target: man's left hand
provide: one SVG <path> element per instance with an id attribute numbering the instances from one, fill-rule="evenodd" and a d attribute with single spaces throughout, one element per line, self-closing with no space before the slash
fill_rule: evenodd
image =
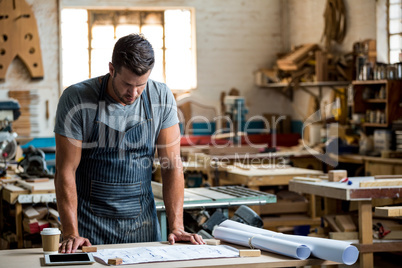
<path id="1" fill-rule="evenodd" d="M 205 243 L 200 235 L 191 233 L 189 233 L 181 229 L 175 229 L 169 234 L 168 239 L 169 242 L 172 246 L 175 242 L 182 241 L 189 241 L 193 244 L 200 245 L 205 244 Z"/>

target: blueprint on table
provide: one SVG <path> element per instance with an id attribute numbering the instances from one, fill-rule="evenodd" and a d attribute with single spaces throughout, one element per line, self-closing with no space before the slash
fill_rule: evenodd
<path id="1" fill-rule="evenodd" d="M 113 249 L 102 249 L 92 254 L 98 262 L 106 264 L 108 263 L 108 259 L 119 258 L 123 259 L 123 264 L 132 264 L 150 262 L 175 261 L 211 258 L 235 257 L 239 257 L 239 251 L 232 247 L 224 245 L 215 246 L 211 245 L 170 245 L 168 246 L 140 247 Z"/>

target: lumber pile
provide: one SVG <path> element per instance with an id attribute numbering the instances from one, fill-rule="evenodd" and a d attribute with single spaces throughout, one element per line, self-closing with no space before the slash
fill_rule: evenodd
<path id="1" fill-rule="evenodd" d="M 308 82 L 335 81 L 349 81 L 353 80 L 353 73 L 354 69 L 353 58 L 353 52 L 337 55 L 329 53 L 323 50 L 316 44 L 303 44 L 296 47 L 288 53 L 279 56 L 275 67 L 269 71 L 266 69 L 261 69 L 256 75 L 257 84 L 265 84 L 275 82 L 289 83 Z M 276 69 L 278 75 L 273 75 L 271 71 Z M 261 76 L 267 77 L 267 79 L 262 79 Z"/>
<path id="2" fill-rule="evenodd" d="M 299 47 L 292 52 L 288 54 L 284 57 L 277 60 L 277 64 L 279 68 L 280 69 L 284 71 L 296 71 L 300 69 L 307 61 L 313 59 L 314 53 L 318 48 L 317 44 L 306 44 Z"/>

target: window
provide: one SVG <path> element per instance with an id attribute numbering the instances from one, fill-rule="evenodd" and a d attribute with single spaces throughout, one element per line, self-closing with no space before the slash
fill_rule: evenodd
<path id="1" fill-rule="evenodd" d="M 400 53 L 402 53 L 402 0 L 389 0 L 388 9 L 388 31 L 389 53 L 389 62 L 392 64 L 400 61 Z"/>
<path id="2" fill-rule="evenodd" d="M 173 90 L 188 90 L 196 87 L 196 77 L 195 42 L 191 9 L 171 9 L 158 11 L 118 10 L 113 11 L 105 10 L 63 9 L 61 15 L 62 43 L 62 62 L 63 84 L 64 88 L 74 83 L 90 78 L 106 74 L 108 70 L 108 64 L 111 60 L 112 53 L 115 42 L 121 37 L 131 33 L 142 33 L 153 46 L 155 53 L 155 65 L 150 78 L 159 81 L 164 82 Z"/>

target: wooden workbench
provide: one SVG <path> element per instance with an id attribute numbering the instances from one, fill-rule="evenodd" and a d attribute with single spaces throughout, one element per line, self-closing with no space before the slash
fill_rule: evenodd
<path id="1" fill-rule="evenodd" d="M 242 205 L 251 206 L 259 206 L 276 202 L 276 196 L 272 194 L 248 189 L 241 186 L 219 186 L 215 187 L 210 187 L 184 188 L 184 200 L 183 209 L 193 209 L 198 210 L 212 208 L 220 208 L 225 216 L 229 219 L 229 214 L 228 209 L 231 207 L 237 207 Z M 164 202 L 163 201 L 162 184 L 156 182 L 152 182 L 152 188 L 154 195 L 156 207 L 161 227 L 161 234 L 163 242 L 167 240 L 167 220 Z"/>
<path id="2" fill-rule="evenodd" d="M 247 168 L 241 168 L 237 166 L 228 166 L 225 171 L 221 171 L 219 175 L 219 185 L 243 185 L 255 190 L 259 190 L 259 186 L 272 186 L 287 185 L 292 178 L 296 176 L 307 176 L 317 177 L 321 175 L 324 175 L 321 171 L 291 167 L 287 167 L 262 165 L 263 166 L 259 167 L 252 165 L 248 165 Z"/>
<path id="3" fill-rule="evenodd" d="M 331 158 L 339 162 L 343 163 L 360 165 L 365 171 L 365 175 L 369 176 L 384 175 L 393 175 L 402 174 L 402 159 L 396 158 L 387 158 L 367 156 L 355 154 L 345 154 L 343 155 L 331 155 Z"/>
<path id="4" fill-rule="evenodd" d="M 195 188 L 185 189 L 184 194 L 184 202 L 183 209 L 194 209 L 217 208 L 222 208 L 228 218 L 228 208 L 233 206 L 250 205 L 257 206 L 269 203 L 275 203 L 276 199 L 275 195 L 249 190 L 243 187 L 223 189 L 219 189 L 219 187 L 211 188 Z M 9 203 L 15 205 L 16 209 L 15 215 L 16 223 L 16 233 L 18 241 L 18 248 L 23 248 L 22 213 L 22 204 L 56 202 L 55 190 L 54 185 L 54 179 L 41 183 L 27 183 L 21 180 L 17 181 L 30 190 L 12 185 L 3 186 L 3 199 Z M 165 208 L 162 193 L 162 184 L 154 182 L 152 182 L 152 187 L 154 194 L 156 206 L 159 216 L 163 240 L 167 240 L 167 222 Z"/>
<path id="5" fill-rule="evenodd" d="M 373 252 L 400 251 L 402 247 L 402 242 L 378 243 L 373 244 L 372 219 L 372 200 L 376 198 L 399 198 L 402 194 L 402 185 L 398 186 L 377 186 L 365 188 L 359 186 L 360 181 L 375 181 L 374 177 L 357 177 L 355 178 L 349 178 L 352 182 L 352 186 L 346 183 L 322 181 L 320 182 L 292 181 L 289 182 L 289 190 L 300 193 L 316 195 L 324 197 L 337 199 L 358 202 L 359 228 L 359 249 L 361 254 L 360 257 L 360 267 L 365 268 L 373 267 Z"/>
<path id="6" fill-rule="evenodd" d="M 163 262 L 143 264 L 124 265 L 124 267 L 130 267 L 143 268 L 148 267 L 152 268 L 163 267 L 248 267 L 252 268 L 267 267 L 293 267 L 319 265 L 334 265 L 339 263 L 314 258 L 310 258 L 305 260 L 299 260 L 284 256 L 262 251 L 260 257 L 247 257 L 229 258 L 207 259 L 200 259 L 188 261 L 181 261 Z M 36 268 L 43 267 L 43 254 L 42 248 L 37 248 L 33 249 L 3 250 L 0 253 L 1 264 L 6 264 L 6 268 L 26 268 L 24 267 Z M 150 243 L 121 244 L 113 245 L 101 245 L 97 246 L 98 249 L 113 248 L 141 247 L 158 246 L 166 245 L 166 243 L 156 242 Z M 105 265 L 99 263 L 95 263 L 89 267 L 105 267 Z M 236 245 L 226 244 L 239 249 L 244 249 L 246 248 Z M 68 268 L 79 267 L 71 265 L 72 266 L 62 266 Z M 174 245 L 184 245 L 181 243 L 177 243 Z"/>
<path id="7" fill-rule="evenodd" d="M 16 181 L 21 184 L 17 185 L 7 184 L 6 185 L 7 181 L 3 181 L 2 190 L 2 199 L 9 203 L 15 205 L 15 211 L 16 233 L 18 241 L 18 248 L 23 248 L 22 212 L 22 203 L 41 203 L 56 202 L 55 190 L 54 185 L 54 180 L 52 179 L 46 182 L 29 183 L 19 179 Z"/>
<path id="8" fill-rule="evenodd" d="M 288 185 L 289 181 L 295 176 L 316 177 L 324 175 L 321 171 L 284 166 L 256 165 L 242 165 L 230 165 L 225 168 L 218 171 L 219 177 L 219 185 L 242 185 L 254 190 L 261 190 L 261 187 L 268 186 L 279 186 Z M 264 224 L 264 228 L 276 231 L 278 227 L 282 226 L 311 225 L 315 225 L 319 226 L 320 222 L 320 218 L 313 218 L 302 215 L 291 215 L 287 217 L 263 217 L 264 215 L 271 214 L 271 211 L 277 211 L 280 209 L 280 205 L 283 204 L 292 206 L 292 203 L 281 203 L 276 204 L 267 204 L 263 206 L 255 206 L 251 208 L 262 217 Z M 296 202 L 294 208 L 304 207 L 308 208 L 306 202 Z M 298 211 L 294 210 L 293 213 Z"/>

